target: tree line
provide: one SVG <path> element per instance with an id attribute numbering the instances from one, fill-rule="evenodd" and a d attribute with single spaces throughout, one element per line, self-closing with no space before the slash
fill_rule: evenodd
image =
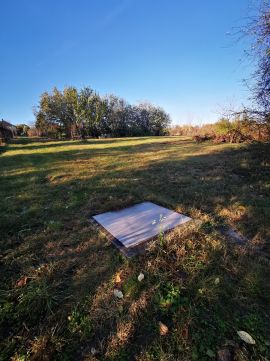
<path id="1" fill-rule="evenodd" d="M 74 87 L 67 87 L 62 91 L 55 87 L 51 92 L 45 92 L 41 94 L 38 106 L 34 110 L 36 119 L 35 126 L 40 136 L 74 139 L 74 138 L 101 137 L 150 136 L 160 136 L 166 134 L 171 121 L 169 116 L 161 107 L 155 106 L 149 103 L 143 103 L 136 105 L 129 104 L 126 100 L 114 95 L 101 96 L 95 91 L 89 87 L 85 87 L 79 90 Z"/>

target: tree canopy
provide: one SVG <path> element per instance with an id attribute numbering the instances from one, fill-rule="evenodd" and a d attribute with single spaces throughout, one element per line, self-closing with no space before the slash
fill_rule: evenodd
<path id="1" fill-rule="evenodd" d="M 143 103 L 136 105 L 132 105 L 123 99 L 114 95 L 109 95 L 102 97 L 90 87 L 85 87 L 79 90 L 74 87 L 66 87 L 62 92 L 55 87 L 51 92 L 45 92 L 41 94 L 38 106 L 35 109 L 36 122 L 35 123 L 36 127 L 43 136 L 72 138 L 77 137 L 83 138 L 88 137 L 109 136 L 114 137 L 155 135 L 158 136 L 166 134 L 171 121 L 169 115 L 160 107 L 155 106 L 149 103 Z"/>

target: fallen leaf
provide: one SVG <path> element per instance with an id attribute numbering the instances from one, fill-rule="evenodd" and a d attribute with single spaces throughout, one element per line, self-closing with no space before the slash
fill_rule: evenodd
<path id="1" fill-rule="evenodd" d="M 208 348 L 206 352 L 207 356 L 211 357 L 209 358 L 214 358 L 215 356 L 215 352 L 213 350 L 209 349 Z"/>
<path id="2" fill-rule="evenodd" d="M 256 343 L 254 339 L 253 339 L 251 335 L 244 331 L 237 331 L 238 336 L 245 342 L 249 344 L 253 344 L 254 345 Z"/>
<path id="3" fill-rule="evenodd" d="M 24 321 L 23 323 L 22 323 L 28 333 L 30 331 L 26 324 L 25 323 Z"/>
<path id="4" fill-rule="evenodd" d="M 16 283 L 16 286 L 21 287 L 25 286 L 27 283 L 29 279 L 27 276 L 25 276 L 21 277 Z"/>
<path id="5" fill-rule="evenodd" d="M 93 347 L 91 349 L 91 353 L 93 356 L 97 354 L 97 350 Z"/>
<path id="6" fill-rule="evenodd" d="M 138 281 L 141 282 L 144 278 L 145 277 L 143 273 L 141 272 L 138 277 Z"/>
<path id="7" fill-rule="evenodd" d="M 168 327 L 163 323 L 160 321 L 159 322 L 159 332 L 161 336 L 162 334 L 162 336 L 166 335 L 169 331 Z"/>
<path id="8" fill-rule="evenodd" d="M 217 277 L 214 282 L 215 285 L 217 285 L 221 282 L 220 281 L 219 277 Z"/>
<path id="9" fill-rule="evenodd" d="M 185 327 L 182 331 L 182 335 L 183 339 L 187 340 L 188 338 L 188 327 Z"/>
<path id="10" fill-rule="evenodd" d="M 121 275 L 118 271 L 118 273 L 116 273 L 115 279 L 115 283 L 120 283 L 121 281 Z"/>
<path id="11" fill-rule="evenodd" d="M 114 289 L 114 296 L 117 298 L 122 299 L 123 297 L 123 293 L 119 290 L 118 289 Z"/>

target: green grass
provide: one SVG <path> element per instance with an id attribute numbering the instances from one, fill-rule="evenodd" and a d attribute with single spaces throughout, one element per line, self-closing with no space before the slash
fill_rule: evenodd
<path id="1" fill-rule="evenodd" d="M 196 144 L 187 137 L 146 137 L 81 141 L 44 141 L 37 139 L 18 139 L 0 150 L 0 228 L 1 235 L 0 252 L 0 360 L 7 360 L 167 360 L 214 360 L 219 349 L 228 348 L 237 360 L 270 360 L 270 285 L 269 281 L 270 191 L 270 144 L 237 145 L 227 144 L 214 145 L 210 143 Z M 103 234 L 88 221 L 90 215 L 121 208 L 145 200 L 149 200 L 183 213 L 199 221 L 188 227 L 176 229 L 155 242 L 147 254 L 127 260 L 113 247 Z M 248 247 L 233 245 L 218 231 L 223 225 L 233 226 L 249 239 Z M 256 346 L 244 345 L 237 335 L 238 329 L 246 331 L 256 340 Z M 162 337 L 159 333 L 159 321 L 168 326 L 170 332 Z M 114 298 L 113 289 L 119 287 L 125 296 L 121 301 Z M 139 284 L 137 277 L 142 270 L 146 278 Z M 115 284 L 116 273 L 121 275 L 120 285 Z M 98 350 L 96 355 L 91 354 L 91 348 Z"/>

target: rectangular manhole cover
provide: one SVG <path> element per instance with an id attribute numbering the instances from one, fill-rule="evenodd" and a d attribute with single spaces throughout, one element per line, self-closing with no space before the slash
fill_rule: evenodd
<path id="1" fill-rule="evenodd" d="M 160 234 L 161 233 L 172 229 L 191 220 L 191 218 L 173 211 L 150 202 L 145 202 L 117 211 L 113 211 L 93 216 L 93 219 L 97 222 L 119 242 L 121 247 L 128 249 L 138 246 L 144 242 Z"/>

